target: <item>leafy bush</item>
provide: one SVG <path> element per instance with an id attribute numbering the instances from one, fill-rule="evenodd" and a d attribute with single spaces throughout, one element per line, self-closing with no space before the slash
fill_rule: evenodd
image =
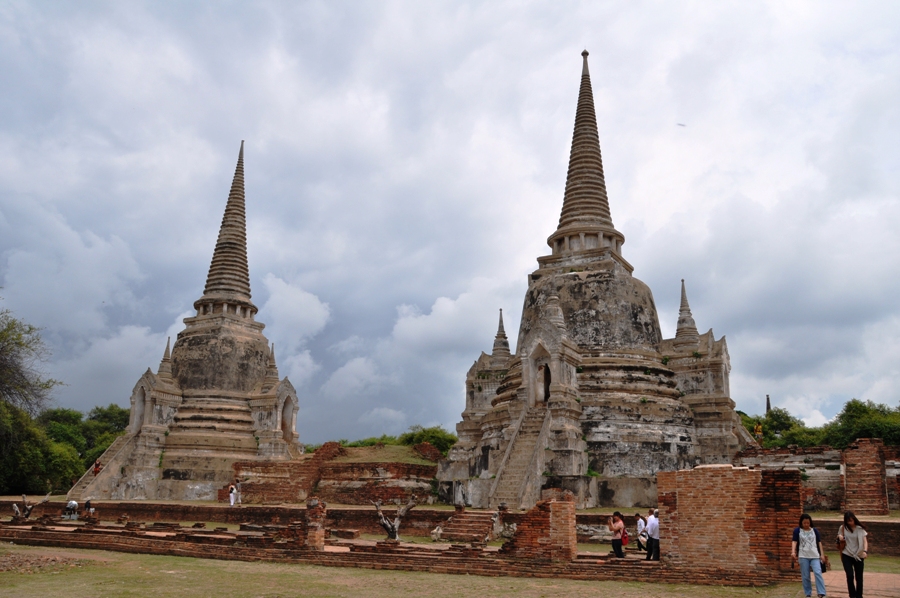
<path id="1" fill-rule="evenodd" d="M 398 445 L 399 444 L 397 437 L 388 435 L 385 434 L 379 437 L 372 437 L 354 441 L 349 441 L 343 438 L 339 441 L 342 446 L 349 447 L 365 447 L 374 446 L 379 444 L 388 445 Z"/>
<path id="2" fill-rule="evenodd" d="M 411 446 L 424 442 L 428 442 L 438 449 L 445 457 L 449 450 L 458 440 L 457 436 L 445 430 L 440 426 L 425 428 L 420 425 L 415 425 L 410 427 L 409 431 L 400 435 L 397 439 L 400 444 Z"/>

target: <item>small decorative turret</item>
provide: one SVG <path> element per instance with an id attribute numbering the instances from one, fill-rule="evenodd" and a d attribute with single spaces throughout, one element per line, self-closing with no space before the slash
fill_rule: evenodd
<path id="1" fill-rule="evenodd" d="M 174 379 L 172 373 L 172 367 L 170 351 L 170 336 L 167 340 L 167 343 L 164 354 L 159 366 L 157 376 L 163 381 L 170 384 L 174 382 Z"/>
<path id="2" fill-rule="evenodd" d="M 504 329 L 502 310 L 501 308 L 500 310 L 498 331 L 495 337 L 492 352 L 492 357 L 511 357 L 509 342 Z"/>
<path id="3" fill-rule="evenodd" d="M 681 302 L 674 343 L 675 348 L 684 348 L 699 345 L 699 334 L 695 323 L 693 319 L 686 294 L 684 279 L 681 279 Z"/>
<path id="4" fill-rule="evenodd" d="M 279 384 L 279 375 L 276 363 L 274 344 L 272 342 L 269 354 L 266 375 L 263 384 L 263 392 L 267 392 Z"/>

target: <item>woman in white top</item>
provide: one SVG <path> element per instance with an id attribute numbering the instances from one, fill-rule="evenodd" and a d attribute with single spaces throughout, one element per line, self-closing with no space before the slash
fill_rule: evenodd
<path id="1" fill-rule="evenodd" d="M 793 532 L 792 545 L 792 559 L 799 560 L 803 588 L 806 596 L 811 597 L 810 570 L 814 574 L 817 592 L 820 598 L 825 596 L 826 592 L 824 581 L 822 575 L 822 566 L 824 562 L 824 552 L 819 531 L 815 529 L 810 515 L 804 514 L 800 516 L 799 525 Z"/>
<path id="2" fill-rule="evenodd" d="M 844 513 L 843 524 L 838 532 L 838 540 L 845 543 L 841 556 L 842 564 L 846 575 L 848 591 L 850 598 L 863 598 L 863 580 L 864 560 L 867 556 L 867 533 L 864 527 L 851 510 Z"/>

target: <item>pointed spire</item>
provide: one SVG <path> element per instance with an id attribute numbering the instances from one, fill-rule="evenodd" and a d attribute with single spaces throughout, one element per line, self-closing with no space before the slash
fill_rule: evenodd
<path id="1" fill-rule="evenodd" d="M 266 392 L 277 386 L 279 379 L 279 375 L 276 363 L 274 344 L 272 342 L 270 349 L 265 379 L 263 383 L 263 392 Z"/>
<path id="2" fill-rule="evenodd" d="M 158 378 L 166 382 L 170 382 L 173 381 L 171 356 L 170 351 L 170 337 L 168 337 L 165 351 L 158 370 Z"/>
<path id="3" fill-rule="evenodd" d="M 618 255 L 625 237 L 615 229 L 611 217 L 606 188 L 588 62 L 588 53 L 586 49 L 582 52 L 583 66 L 563 205 L 557 231 L 547 241 L 555 254 L 573 251 L 592 250 L 608 248 Z"/>
<path id="4" fill-rule="evenodd" d="M 207 279 L 203 298 L 213 298 L 230 300 L 243 304 L 250 304 L 251 297 L 247 254 L 243 152 L 244 141 L 242 141 L 234 176 Z"/>
<path id="5" fill-rule="evenodd" d="M 510 351 L 509 342 L 504 329 L 502 310 L 500 308 L 499 324 L 497 333 L 494 342 L 492 352 L 492 356 L 497 357 L 508 357 L 511 355 Z"/>
<path id="6" fill-rule="evenodd" d="M 681 301 L 676 330 L 675 345 L 680 346 L 697 345 L 699 342 L 699 334 L 692 316 L 686 293 L 684 278 L 681 281 Z"/>

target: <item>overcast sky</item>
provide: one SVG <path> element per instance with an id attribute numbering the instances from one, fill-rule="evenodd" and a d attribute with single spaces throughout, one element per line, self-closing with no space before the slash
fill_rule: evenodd
<path id="1" fill-rule="evenodd" d="M 68 383 L 55 394 L 60 405 L 84 410 L 113 402 L 127 407 L 132 388 L 147 366 L 156 371 L 168 336 L 175 337 L 203 288 L 242 138 L 245 146 L 249 262 L 253 297 L 277 354 L 280 374 L 289 376 L 300 396 L 298 429 L 302 443 L 403 432 L 412 424 L 455 426 L 464 407 L 464 374 L 483 349 L 490 352 L 500 307 L 514 344 L 526 285 L 559 219 L 580 78 L 582 49 L 587 47 L 613 222 L 626 238 L 623 254 L 653 291 L 665 337 L 673 337 L 683 277 L 698 329 L 726 336 L 732 361 L 731 390 L 739 409 L 752 414 L 764 411 L 765 395 L 814 426 L 832 418 L 851 397 L 898 405 L 900 357 L 900 2 L 778 2 L 208 2 L 3 2 L 0 9 L 0 305 L 41 328 L 53 354 L 46 371 Z"/>

